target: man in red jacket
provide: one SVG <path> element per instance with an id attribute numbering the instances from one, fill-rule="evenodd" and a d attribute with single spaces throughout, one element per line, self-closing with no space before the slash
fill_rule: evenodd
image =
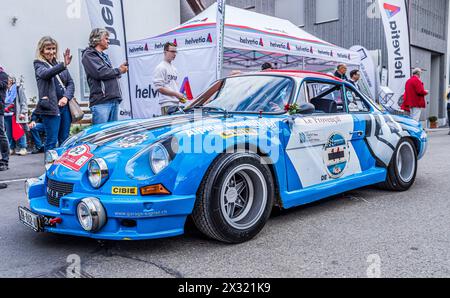
<path id="1" fill-rule="evenodd" d="M 413 75 L 407 82 L 405 87 L 404 100 L 401 108 L 405 111 L 410 113 L 411 118 L 419 122 L 422 110 L 426 108 L 425 96 L 430 93 L 424 89 L 424 83 L 420 80 L 422 72 L 421 68 L 417 68 L 413 70 Z"/>

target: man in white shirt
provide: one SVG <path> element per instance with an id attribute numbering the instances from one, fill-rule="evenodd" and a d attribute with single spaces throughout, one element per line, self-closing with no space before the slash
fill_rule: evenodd
<path id="1" fill-rule="evenodd" d="M 172 63 L 175 59 L 177 54 L 177 46 L 173 43 L 166 43 L 164 47 L 164 59 L 156 68 L 154 72 L 153 80 L 154 88 L 160 92 L 161 96 L 159 103 L 161 107 L 161 112 L 163 116 L 167 115 L 170 108 L 174 107 L 178 107 L 180 102 L 184 103 L 186 100 L 183 94 L 178 91 L 179 87 L 177 82 L 178 78 L 178 74 L 177 70 Z"/>

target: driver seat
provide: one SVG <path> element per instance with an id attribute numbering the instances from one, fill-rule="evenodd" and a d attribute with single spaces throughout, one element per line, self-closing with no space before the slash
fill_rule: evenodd
<path id="1" fill-rule="evenodd" d="M 333 100 L 321 98 L 314 98 L 311 100 L 311 104 L 315 105 L 316 111 L 320 111 L 324 113 L 330 114 L 337 113 L 337 105 L 335 101 Z"/>

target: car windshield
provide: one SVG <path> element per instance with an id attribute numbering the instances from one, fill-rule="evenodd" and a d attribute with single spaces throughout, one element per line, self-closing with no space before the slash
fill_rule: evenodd
<path id="1" fill-rule="evenodd" d="M 294 86 L 294 82 L 291 78 L 263 75 L 257 76 L 249 76 L 233 77 L 222 80 L 216 82 L 191 105 L 188 110 L 193 108 L 202 107 L 211 111 L 224 112 L 222 111 L 233 112 L 253 112 L 276 113 L 284 113 L 286 105 L 291 97 Z"/>

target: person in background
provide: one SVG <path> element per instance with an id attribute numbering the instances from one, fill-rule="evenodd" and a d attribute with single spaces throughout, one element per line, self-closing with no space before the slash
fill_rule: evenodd
<path id="1" fill-rule="evenodd" d="M 269 70 L 273 70 L 274 68 L 272 64 L 268 62 L 267 62 L 263 64 L 261 68 L 262 71 Z"/>
<path id="2" fill-rule="evenodd" d="M 185 96 L 177 90 L 181 90 L 180 89 L 177 82 L 178 78 L 178 73 L 175 67 L 172 62 L 175 60 L 177 53 L 177 48 L 176 44 L 172 43 L 166 43 L 164 46 L 164 58 L 162 62 L 157 66 L 154 72 L 153 78 L 155 89 L 161 93 L 161 98 L 159 103 L 161 108 L 161 113 L 163 116 L 168 115 L 170 110 L 178 108 L 180 103 L 185 103 L 186 101 Z"/>
<path id="3" fill-rule="evenodd" d="M 34 150 L 33 148 L 32 154 L 35 154 L 44 153 L 44 146 L 42 142 L 41 135 L 43 133 L 45 133 L 45 127 L 43 123 L 41 118 L 33 112 L 31 117 L 31 121 L 28 125 L 33 140 L 34 146 Z"/>
<path id="4" fill-rule="evenodd" d="M 446 97 L 447 99 L 447 109 L 448 123 L 450 129 L 450 87 L 449 89 Z M 450 131 L 449 134 L 450 136 Z"/>
<path id="5" fill-rule="evenodd" d="M 67 68 L 73 60 L 69 48 L 64 53 L 64 62 L 58 62 L 58 45 L 57 41 L 50 37 L 46 36 L 39 41 L 37 48 L 37 57 L 34 63 L 35 72 L 39 97 L 38 103 L 34 113 L 42 118 L 42 123 L 44 124 L 46 136 L 45 151 L 51 150 L 57 147 L 57 144 L 61 145 L 69 136 L 72 119 L 68 103 L 74 96 L 75 86 L 71 76 Z"/>
<path id="6" fill-rule="evenodd" d="M 18 95 L 18 89 L 15 78 L 9 76 L 8 83 L 8 89 L 5 101 L 5 123 L 7 135 L 9 140 L 10 150 L 10 155 L 15 154 L 16 150 L 18 155 L 24 156 L 28 154 L 27 149 L 27 139 L 25 134 L 19 139 L 15 142 L 13 135 L 13 123 L 14 117 L 22 121 L 26 119 L 26 115 L 28 111 L 27 103 L 27 99 L 23 98 Z M 27 130 L 24 128 L 25 132 Z"/>
<path id="7" fill-rule="evenodd" d="M 421 80 L 421 75 L 423 70 L 419 68 L 415 68 L 413 71 L 413 76 L 407 81 L 405 86 L 404 101 L 401 107 L 404 111 L 409 112 L 411 117 L 418 122 L 420 121 L 422 110 L 426 108 L 426 104 L 425 97 L 430 93 L 424 88 L 424 84 Z"/>
<path id="8" fill-rule="evenodd" d="M 5 70 L 0 66 L 0 151 L 1 155 L 0 164 L 0 171 L 5 171 L 9 169 L 8 165 L 9 163 L 9 145 L 4 123 L 4 106 L 7 88 L 8 88 L 8 75 L 3 71 Z"/>
<path id="9" fill-rule="evenodd" d="M 350 83 L 355 86 L 356 89 L 359 90 L 358 82 L 359 82 L 361 76 L 360 75 L 360 71 L 358 70 L 352 70 L 350 73 L 350 78 L 349 83 Z"/>
<path id="10" fill-rule="evenodd" d="M 348 69 L 348 68 L 346 64 L 339 64 L 337 67 L 337 69 L 334 74 L 334 76 L 343 80 L 348 81 L 348 78 L 346 74 Z"/>
<path id="11" fill-rule="evenodd" d="M 122 94 L 119 81 L 122 75 L 128 72 L 128 62 L 124 63 L 117 68 L 114 68 L 109 57 L 105 52 L 110 46 L 109 32 L 105 29 L 101 28 L 92 29 L 89 39 L 89 46 L 83 51 L 82 58 L 82 63 L 86 73 L 90 91 L 90 97 L 89 102 L 92 115 L 92 120 L 94 125 L 117 121 L 119 116 L 119 107 L 122 100 Z"/>

